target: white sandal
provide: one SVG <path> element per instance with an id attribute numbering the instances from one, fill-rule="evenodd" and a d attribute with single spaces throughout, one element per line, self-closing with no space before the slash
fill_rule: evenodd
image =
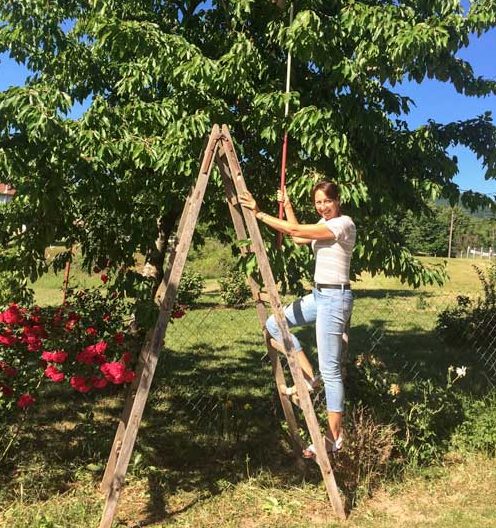
<path id="1" fill-rule="evenodd" d="M 305 378 L 304 379 L 305 384 L 309 393 L 313 393 L 320 384 L 321 382 L 321 378 L 319 374 L 315 375 L 311 380 L 309 380 Z M 287 387 L 286 392 L 287 395 L 293 395 L 297 393 L 296 385 L 294 385 L 290 387 Z"/>
<path id="2" fill-rule="evenodd" d="M 331 453 L 336 454 L 342 449 L 343 445 L 343 438 L 341 434 L 337 440 L 332 442 L 329 450 L 328 447 L 328 442 L 325 437 L 323 437 L 325 444 L 327 453 Z M 313 443 L 304 450 L 302 456 L 307 459 L 311 459 L 316 457 L 316 449 Z"/>

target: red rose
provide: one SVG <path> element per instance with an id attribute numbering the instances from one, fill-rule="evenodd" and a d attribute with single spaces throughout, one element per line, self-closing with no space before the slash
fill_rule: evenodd
<path id="1" fill-rule="evenodd" d="M 63 372 L 62 372 L 56 367 L 52 365 L 49 365 L 44 371 L 45 376 L 55 382 L 60 382 L 64 380 L 65 376 Z"/>
<path id="2" fill-rule="evenodd" d="M 105 363 L 106 359 L 104 354 L 106 350 L 108 345 L 105 341 L 101 341 L 93 345 L 90 345 L 84 348 L 82 352 L 78 353 L 76 357 L 76 361 L 85 364 L 91 365 L 96 363 L 99 364 Z"/>
<path id="3" fill-rule="evenodd" d="M 123 344 L 125 339 L 125 336 L 123 332 L 117 332 L 114 336 L 114 341 L 118 344 Z"/>
<path id="4" fill-rule="evenodd" d="M 67 360 L 68 356 L 67 352 L 61 351 L 56 351 L 52 352 L 48 351 L 44 351 L 41 356 L 42 359 L 49 362 L 58 363 L 63 363 Z"/>
<path id="5" fill-rule="evenodd" d="M 56 313 L 55 313 L 52 319 L 52 322 L 54 326 L 60 326 L 63 321 L 63 318 L 59 311 Z"/>
<path id="6" fill-rule="evenodd" d="M 77 324 L 78 320 L 76 319 L 70 319 L 66 322 L 65 327 L 65 329 L 69 332 L 71 332 Z"/>
<path id="7" fill-rule="evenodd" d="M 22 409 L 24 409 L 34 404 L 36 399 L 32 397 L 29 393 L 26 393 L 21 395 L 17 401 L 17 406 Z"/>
<path id="8" fill-rule="evenodd" d="M 134 371 L 130 370 L 126 370 L 124 373 L 124 383 L 128 383 L 132 382 L 135 378 L 136 377 L 136 373 Z"/>
<path id="9" fill-rule="evenodd" d="M 93 327 L 88 327 L 85 332 L 87 333 L 85 334 L 92 336 L 96 336 L 97 334 L 97 330 Z"/>
<path id="10" fill-rule="evenodd" d="M 38 352 L 42 345 L 42 342 L 40 338 L 35 335 L 30 334 L 21 338 L 21 341 L 27 345 L 27 350 L 30 352 Z"/>
<path id="11" fill-rule="evenodd" d="M 186 313 L 183 306 L 179 305 L 175 305 L 173 309 L 171 314 L 172 318 L 177 318 L 175 319 L 182 318 Z"/>
<path id="12" fill-rule="evenodd" d="M 10 346 L 16 343 L 17 339 L 14 336 L 10 335 L 0 334 L 0 345 L 9 346 Z"/>
<path id="13" fill-rule="evenodd" d="M 111 362 L 103 364 L 100 368 L 100 370 L 108 381 L 115 384 L 119 384 L 126 383 L 131 381 L 135 378 L 135 374 L 132 370 L 127 370 L 125 364 L 118 362 Z"/>
<path id="14" fill-rule="evenodd" d="M 132 357 L 130 352 L 129 351 L 125 351 L 121 357 L 120 362 L 124 363 L 125 364 L 129 364 L 130 362 Z"/>
<path id="15" fill-rule="evenodd" d="M 0 383 L 0 394 L 4 396 L 5 397 L 9 397 L 13 395 L 13 390 L 9 387 L 6 385 L 2 383 Z"/>
<path id="16" fill-rule="evenodd" d="M 37 336 L 42 338 L 46 338 L 47 336 L 46 332 L 43 326 L 39 325 L 27 326 L 23 326 L 23 334 L 27 336 L 31 335 L 33 336 Z"/>
<path id="17" fill-rule="evenodd" d="M 11 304 L 8 309 L 1 313 L 0 314 L 0 322 L 3 322 L 7 324 L 21 324 L 24 320 L 22 313 L 17 304 Z"/>
<path id="18" fill-rule="evenodd" d="M 102 389 L 104 388 L 108 385 L 108 381 L 104 378 L 102 378 L 98 376 L 92 376 L 90 381 L 91 381 L 92 388 L 93 387 L 97 389 Z"/>
<path id="19" fill-rule="evenodd" d="M 36 336 L 31 334 L 31 335 L 24 336 L 21 340 L 27 345 L 27 350 L 30 352 L 38 352 L 42 345 L 42 341 Z"/>
<path id="20" fill-rule="evenodd" d="M 0 371 L 3 371 L 7 377 L 15 377 L 17 374 L 17 369 L 14 368 L 4 361 L 0 361 Z"/>
<path id="21" fill-rule="evenodd" d="M 78 321 L 82 318 L 75 312 L 73 311 L 68 314 L 68 320 L 74 320 Z"/>
<path id="22" fill-rule="evenodd" d="M 100 341 L 94 345 L 96 350 L 97 354 L 104 354 L 108 346 L 108 344 L 104 341 Z"/>
<path id="23" fill-rule="evenodd" d="M 81 376 L 72 376 L 70 380 L 70 384 L 74 389 L 75 390 L 82 393 L 86 393 L 90 391 L 91 390 L 91 386 L 87 384 L 87 380 L 85 377 Z"/>
<path id="24" fill-rule="evenodd" d="M 101 274 L 100 278 L 103 283 L 105 284 L 107 283 L 109 279 L 108 275 L 104 273 L 105 274 Z"/>
<path id="25" fill-rule="evenodd" d="M 111 315 L 107 313 L 103 315 L 102 320 L 105 322 L 109 322 L 111 318 Z"/>
<path id="26" fill-rule="evenodd" d="M 76 356 L 76 361 L 83 364 L 92 365 L 94 362 L 94 358 L 95 354 L 92 352 L 85 349 L 83 351 L 79 352 Z"/>

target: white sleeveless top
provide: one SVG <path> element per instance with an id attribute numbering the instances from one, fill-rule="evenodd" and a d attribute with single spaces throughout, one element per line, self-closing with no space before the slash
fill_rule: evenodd
<path id="1" fill-rule="evenodd" d="M 336 239 L 322 240 L 313 240 L 312 247 L 316 261 L 315 265 L 314 282 L 322 284 L 349 284 L 349 272 L 352 253 L 356 238 L 356 228 L 350 216 L 342 215 L 326 221 L 323 217 L 318 223 L 325 223 L 329 229 L 335 235 Z"/>

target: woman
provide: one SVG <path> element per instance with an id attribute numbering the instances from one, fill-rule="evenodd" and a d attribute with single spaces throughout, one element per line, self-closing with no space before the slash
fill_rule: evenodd
<path id="1" fill-rule="evenodd" d="M 326 450 L 337 452 L 342 446 L 342 414 L 344 410 L 344 393 L 341 369 L 342 336 L 351 313 L 353 301 L 349 280 L 350 261 L 356 237 L 355 225 L 350 217 L 341 214 L 338 188 L 334 182 L 319 182 L 313 189 L 312 196 L 317 213 L 322 217 L 316 224 L 299 224 L 294 212 L 286 191 L 278 193 L 278 200 L 283 202 L 286 220 L 282 220 L 262 212 L 251 194 L 246 192 L 239 196 L 241 205 L 254 211 L 257 219 L 277 231 L 291 236 L 297 244 L 311 244 L 315 257 L 314 287 L 311 294 L 297 300 L 284 309 L 289 328 L 299 325 L 315 324 L 320 374 L 324 383 L 329 430 L 326 436 Z M 298 360 L 309 389 L 313 389 L 316 382 L 311 365 L 305 355 L 297 338 L 292 335 L 295 350 L 298 352 Z M 282 342 L 282 336 L 273 314 L 267 321 L 266 326 L 268 331 L 275 340 Z M 307 458 L 315 457 L 315 447 L 311 444 L 302 454 Z"/>

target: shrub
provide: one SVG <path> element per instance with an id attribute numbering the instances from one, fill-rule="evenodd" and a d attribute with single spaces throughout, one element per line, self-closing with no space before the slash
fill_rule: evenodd
<path id="1" fill-rule="evenodd" d="M 428 379 L 415 379 L 409 382 L 400 380 L 398 375 L 388 371 L 385 364 L 373 355 L 358 355 L 354 364 L 349 366 L 347 384 L 348 388 L 348 398 L 351 404 L 357 406 L 363 405 L 373 410 L 378 422 L 391 423 L 397 430 L 395 437 L 395 451 L 401 461 L 414 465 L 429 463 L 443 455 L 447 450 L 452 432 L 463 420 L 462 398 L 460 392 L 456 391 L 454 386 L 457 381 L 465 376 L 467 371 L 465 367 L 449 367 L 445 384 Z"/>
<path id="2" fill-rule="evenodd" d="M 438 331 L 448 344 L 462 346 L 476 339 L 480 342 L 486 340 L 491 343 L 496 313 L 496 264 L 492 264 L 485 273 L 476 266 L 474 266 L 483 288 L 484 296 L 474 301 L 464 296 L 458 296 L 456 305 L 446 309 L 439 314 L 437 324 Z"/>
<path id="3" fill-rule="evenodd" d="M 360 405 L 351 409 L 345 416 L 345 427 L 346 433 L 343 451 L 337 458 L 335 471 L 346 495 L 351 501 L 352 505 L 361 499 L 371 494 L 375 487 L 380 483 L 390 464 L 393 454 L 397 429 L 393 424 L 379 422 L 372 411 Z"/>
<path id="4" fill-rule="evenodd" d="M 395 423 L 399 426 L 400 434 L 396 439 L 396 446 L 409 463 L 415 465 L 421 465 L 431 463 L 445 453 L 449 445 L 449 439 L 453 429 L 463 421 L 463 414 L 460 395 L 447 386 L 436 385 L 430 380 L 421 380 L 415 382 L 405 401 L 396 408 L 396 414 Z"/>
<path id="5" fill-rule="evenodd" d="M 0 309 L 5 308 L 11 303 L 21 304 L 25 306 L 30 306 L 33 302 L 33 298 L 34 294 L 33 290 L 28 287 L 27 280 L 14 271 L 10 271 L 8 272 L 0 272 Z"/>
<path id="6" fill-rule="evenodd" d="M 25 409 L 34 404 L 45 383 L 66 383 L 78 392 L 100 391 L 109 385 L 121 385 L 132 381 L 135 375 L 132 369 L 134 344 L 125 332 L 129 321 L 128 303 L 116 293 L 106 293 L 100 287 L 76 291 L 68 290 L 67 301 L 63 306 L 41 308 L 36 306 L 30 309 L 13 303 L 5 310 L 0 313 L 0 417 L 10 414 L 17 409 Z"/>
<path id="7" fill-rule="evenodd" d="M 467 296 L 459 295 L 456 299 L 456 305 L 447 308 L 438 314 L 436 329 L 447 344 L 454 345 L 458 343 L 463 342 L 466 335 L 468 321 L 473 313 L 473 307 L 471 299 Z"/>
<path id="8" fill-rule="evenodd" d="M 456 449 L 462 452 L 482 452 L 490 456 L 496 456 L 496 392 L 494 391 L 482 400 L 471 400 L 467 403 L 465 411 L 465 420 L 455 431 L 452 438 L 452 446 Z"/>
<path id="9" fill-rule="evenodd" d="M 219 284 L 221 293 L 221 298 L 224 303 L 229 306 L 239 306 L 244 305 L 251 296 L 251 291 L 247 283 L 245 274 L 239 270 L 235 265 L 226 266 L 224 277 L 219 280 Z"/>
<path id="10" fill-rule="evenodd" d="M 205 286 L 205 279 L 200 273 L 191 271 L 187 269 L 185 269 L 182 275 L 177 294 L 177 301 L 179 304 L 190 305 L 194 304 L 202 294 Z"/>

